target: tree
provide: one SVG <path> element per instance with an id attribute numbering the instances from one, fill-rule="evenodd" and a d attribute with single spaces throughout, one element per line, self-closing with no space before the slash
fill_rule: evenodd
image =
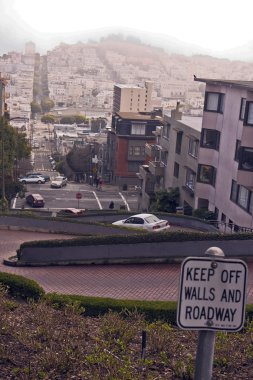
<path id="1" fill-rule="evenodd" d="M 159 191 L 155 193 L 155 198 L 153 202 L 151 203 L 150 207 L 150 211 L 154 212 L 157 211 L 162 211 L 166 212 L 175 213 L 176 212 L 176 208 L 178 205 L 180 192 L 179 194 L 179 188 L 173 188 L 168 191 Z"/>
<path id="2" fill-rule="evenodd" d="M 68 115 L 64 116 L 60 119 L 60 123 L 63 124 L 73 124 L 75 123 L 80 124 L 85 122 L 86 121 L 86 117 L 82 115 L 78 115 L 79 114 L 75 115 Z"/>
<path id="3" fill-rule="evenodd" d="M 46 96 L 47 97 L 42 98 L 41 103 L 41 107 L 43 112 L 49 112 L 53 107 L 54 109 L 54 104 L 53 100 Z"/>
<path id="4" fill-rule="evenodd" d="M 34 114 L 39 113 L 41 112 L 41 108 L 40 104 L 33 100 L 30 104 L 31 108 L 31 112 Z"/>
<path id="5" fill-rule="evenodd" d="M 6 118 L 2 117 L 0 119 L 1 132 L 0 135 L 0 145 L 1 149 L 0 160 L 0 165 L 3 170 L 4 174 L 5 184 L 5 195 L 8 201 L 18 192 L 21 191 L 22 187 L 21 184 L 14 179 L 14 175 L 15 165 L 20 159 L 25 158 L 29 158 L 31 152 L 31 148 L 29 143 L 24 133 L 20 133 L 11 126 Z M 2 192 L 3 188 L 1 188 L 0 193 L 2 199 Z M 0 177 L 2 177 L 2 171 Z M 2 201 L 6 201 L 3 198 Z"/>
<path id="6" fill-rule="evenodd" d="M 63 124 L 74 124 L 75 122 L 75 117 L 70 115 L 66 115 L 68 116 L 64 116 L 60 119 L 60 123 Z"/>
<path id="7" fill-rule="evenodd" d="M 41 118 L 41 122 L 45 123 L 49 124 L 47 123 L 52 123 L 52 124 L 56 122 L 57 120 L 57 119 L 54 115 L 50 114 L 45 114 L 47 115 L 43 115 Z"/>

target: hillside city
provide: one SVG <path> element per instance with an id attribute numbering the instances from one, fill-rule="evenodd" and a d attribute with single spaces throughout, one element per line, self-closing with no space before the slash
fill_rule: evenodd
<path id="1" fill-rule="evenodd" d="M 57 169 L 70 178 L 92 183 L 101 177 L 107 183 L 116 185 L 123 189 L 134 187 L 140 189 L 138 205 L 140 211 L 148 210 L 158 190 L 175 194 L 177 210 L 190 216 L 197 210 L 201 216 L 209 216 L 216 221 L 221 229 L 229 225 L 232 230 L 237 231 L 241 228 L 253 229 L 253 193 L 252 184 L 253 150 L 252 136 L 253 104 L 252 100 L 253 82 L 252 63 L 197 55 L 189 57 L 166 53 L 161 49 L 138 43 L 108 37 L 96 42 L 69 44 L 62 43 L 44 55 L 37 54 L 34 42 L 27 42 L 23 52 L 8 52 L 0 57 L 1 89 L 1 115 L 8 113 L 11 124 L 16 130 L 26 133 L 30 143 L 34 149 L 33 135 L 37 122 L 44 121 L 54 140 L 54 150 Z M 69 152 L 75 157 L 70 168 L 65 159 Z M 175 207 L 164 211 L 176 211 Z"/>

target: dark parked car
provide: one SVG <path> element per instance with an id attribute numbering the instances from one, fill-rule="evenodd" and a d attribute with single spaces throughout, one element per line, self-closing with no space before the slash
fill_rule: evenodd
<path id="1" fill-rule="evenodd" d="M 45 203 L 43 197 L 39 194 L 29 194 L 26 198 L 26 200 L 27 204 L 34 208 L 37 207 L 44 207 Z"/>

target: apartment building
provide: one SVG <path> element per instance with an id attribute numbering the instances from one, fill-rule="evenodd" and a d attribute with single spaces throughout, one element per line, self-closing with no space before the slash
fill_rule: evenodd
<path id="1" fill-rule="evenodd" d="M 202 129 L 200 142 L 198 172 L 197 174 L 195 207 L 207 209 L 215 213 L 217 219 L 221 222 L 243 227 L 253 228 L 253 123 L 253 81 L 218 80 L 195 77 L 195 81 L 201 82 L 206 84 Z"/>
<path id="2" fill-rule="evenodd" d="M 139 181 L 135 174 L 139 171 L 139 166 L 145 163 L 145 144 L 150 143 L 151 144 L 155 142 L 155 137 L 153 132 L 155 132 L 158 126 L 162 126 L 162 119 L 160 115 L 154 112 L 150 113 L 121 112 L 113 114 L 111 129 L 108 133 L 107 138 L 107 170 L 110 174 L 111 182 L 120 186 L 129 185 L 139 185 Z"/>
<path id="3" fill-rule="evenodd" d="M 118 84 L 119 85 L 114 85 L 113 104 L 113 113 L 120 112 L 151 112 L 152 108 L 151 100 L 153 83 L 146 81 L 144 87 Z"/>
<path id="4" fill-rule="evenodd" d="M 198 156 L 202 117 L 196 117 L 184 116 L 180 110 L 178 101 L 176 109 L 169 113 L 164 112 L 163 119 L 163 127 L 157 128 L 155 144 L 145 144 L 145 151 L 147 158 L 147 164 L 140 166 L 139 171 L 137 174 L 141 181 L 141 195 L 139 198 L 139 207 L 140 211 L 149 209 L 151 199 L 153 198 L 156 191 L 165 190 L 169 190 L 173 188 L 178 188 L 180 193 L 179 204 L 183 209 L 185 214 L 191 215 L 195 205 L 195 191 L 198 163 Z"/>

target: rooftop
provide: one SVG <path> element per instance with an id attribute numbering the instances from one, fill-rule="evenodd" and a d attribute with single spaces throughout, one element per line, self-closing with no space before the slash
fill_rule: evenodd
<path id="1" fill-rule="evenodd" d="M 155 119 L 161 121 L 164 119 L 160 116 L 155 116 L 154 114 L 148 113 L 131 112 L 117 112 L 117 115 L 123 119 L 143 120 L 153 120 Z"/>
<path id="2" fill-rule="evenodd" d="M 207 84 L 218 85 L 223 85 L 231 87 L 238 87 L 253 90 L 253 81 L 249 81 L 233 80 L 214 79 L 202 78 L 197 78 L 195 75 L 194 77 L 194 81 L 203 82 Z"/>
<path id="3" fill-rule="evenodd" d="M 200 132 L 201 132 L 202 124 L 202 117 L 198 116 L 192 116 L 182 115 L 182 119 L 181 120 L 177 120 L 175 119 L 177 123 L 180 123 L 188 126 Z M 171 118 L 171 116 L 170 112 L 164 112 L 164 115 L 170 118 Z"/>

